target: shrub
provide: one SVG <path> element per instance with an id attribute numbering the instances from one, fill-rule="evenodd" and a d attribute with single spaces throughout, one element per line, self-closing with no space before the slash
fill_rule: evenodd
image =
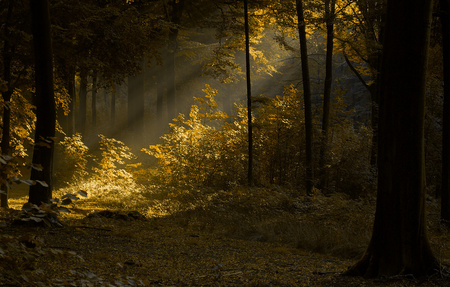
<path id="1" fill-rule="evenodd" d="M 236 114 L 231 116 L 221 111 L 214 98 L 217 91 L 206 85 L 204 98 L 194 98 L 198 104 L 191 107 L 189 118 L 181 115 L 170 125 L 171 131 L 162 137 L 164 143 L 150 146 L 145 152 L 157 158 L 159 162 L 159 175 L 161 182 L 174 185 L 191 184 L 214 186 L 226 188 L 245 182 L 248 158 L 247 141 L 247 109 L 236 104 Z M 305 157 L 305 141 L 303 100 L 300 92 L 292 85 L 285 88 L 283 95 L 272 98 L 261 96 L 254 98 L 253 124 L 254 128 L 254 177 L 256 185 L 281 185 L 300 186 L 304 185 Z M 346 193 L 356 198 L 365 191 L 372 188 L 369 161 L 371 131 L 363 126 L 356 128 L 354 122 L 349 120 L 352 111 L 347 111 L 346 106 L 339 96 L 335 96 L 332 107 L 327 165 L 330 186 L 333 191 Z M 318 116 L 313 119 L 314 131 L 314 141 L 317 147 L 320 140 L 320 120 Z M 314 151 L 318 159 L 318 148 Z M 316 170 L 321 170 L 316 166 Z"/>

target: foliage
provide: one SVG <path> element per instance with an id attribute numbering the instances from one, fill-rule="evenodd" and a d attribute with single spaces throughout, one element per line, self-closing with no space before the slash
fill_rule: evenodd
<path id="1" fill-rule="evenodd" d="M 122 142 L 118 140 L 112 138 L 108 138 L 105 136 L 100 134 L 99 137 L 100 138 L 99 145 L 100 143 L 101 158 L 96 158 L 95 161 L 98 166 L 93 168 L 93 170 L 96 175 L 97 179 L 106 182 L 121 180 L 132 180 L 132 174 L 125 169 L 126 160 L 130 160 L 136 157 L 131 151 L 132 150 Z"/>
<path id="2" fill-rule="evenodd" d="M 4 102 L 3 97 L 0 97 L 0 107 L 9 109 L 11 113 L 11 145 L 12 151 L 11 155 L 24 158 L 29 155 L 27 152 L 30 145 L 34 143 L 32 136 L 36 119 L 35 115 L 33 111 L 34 107 L 27 98 L 30 94 L 29 92 L 25 92 L 16 88 L 13 93 L 10 102 L 6 103 Z"/>
<path id="3" fill-rule="evenodd" d="M 162 137 L 163 143 L 151 146 L 143 151 L 159 159 L 159 172 L 161 182 L 175 185 L 179 184 L 217 186 L 225 188 L 244 182 L 246 175 L 245 164 L 247 159 L 246 140 L 246 109 L 236 105 L 236 114 L 231 116 L 221 111 L 214 99 L 217 91 L 206 85 L 204 98 L 194 98 L 199 105 L 192 105 L 188 120 L 182 114 L 171 125 L 171 132 Z M 292 86 L 287 86 L 283 95 L 272 98 L 261 96 L 255 98 L 254 124 L 255 172 L 258 184 L 263 185 L 273 184 L 298 186 L 303 184 L 304 157 L 304 118 L 302 97 L 299 91 Z M 363 126 L 357 128 L 348 118 L 352 111 L 345 111 L 345 104 L 337 95 L 333 101 L 332 124 L 330 140 L 329 173 L 332 190 L 347 193 L 357 197 L 372 187 L 370 183 L 370 172 L 368 162 L 370 131 Z M 315 117 L 314 125 L 319 126 L 319 120 Z M 356 160 L 354 154 L 360 154 Z"/>
<path id="4" fill-rule="evenodd" d="M 63 141 L 60 141 L 56 148 L 56 159 L 55 166 L 57 167 L 53 176 L 57 179 L 64 180 L 71 180 L 83 178 L 87 175 L 87 167 L 89 155 L 88 153 L 89 149 L 82 141 L 82 135 L 78 133 L 71 136 L 66 136 Z"/>
<path id="5" fill-rule="evenodd" d="M 238 108 L 239 114 L 233 118 L 220 110 L 215 100 L 216 91 L 207 85 L 204 90 L 205 98 L 194 98 L 199 105 L 192 105 L 188 120 L 181 114 L 174 122 L 170 124 L 171 132 L 162 137 L 164 144 L 153 145 L 143 151 L 154 156 L 159 160 L 161 180 L 166 183 L 173 184 L 181 183 L 190 184 L 220 185 L 225 186 L 232 184 L 240 183 L 244 180 L 245 164 L 246 159 L 244 145 L 246 134 L 245 114 L 243 108 Z"/>
<path id="6" fill-rule="evenodd" d="M 89 197 L 94 197 L 98 200 L 103 200 L 106 204 L 123 208 L 136 204 L 143 199 L 142 195 L 143 189 L 142 185 L 138 184 L 134 174 L 142 174 L 141 170 L 136 171 L 141 164 L 132 162 L 136 157 L 126 145 L 121 141 L 99 134 L 99 147 L 98 151 L 89 150 L 83 142 L 81 135 L 76 134 L 71 137 L 67 137 L 60 143 L 61 161 L 57 164 L 60 166 L 64 165 L 66 170 L 62 169 L 57 173 L 60 180 L 67 180 L 68 185 L 56 191 L 56 195 L 66 196 L 66 194 L 74 194 L 81 190 L 89 191 Z"/>

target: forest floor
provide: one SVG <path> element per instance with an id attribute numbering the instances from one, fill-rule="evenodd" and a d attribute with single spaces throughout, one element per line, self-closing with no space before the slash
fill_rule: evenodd
<path id="1" fill-rule="evenodd" d="M 327 197 L 318 195 L 311 199 L 300 198 L 294 199 L 282 192 L 274 190 L 256 190 L 263 194 L 255 199 L 254 192 L 239 191 L 239 195 L 209 190 L 206 194 L 210 204 L 202 207 L 185 208 L 164 216 L 151 216 L 142 210 L 137 211 L 112 209 L 95 199 L 86 199 L 77 204 L 72 213 L 59 215 L 64 227 L 55 228 L 12 225 L 0 221 L 0 286 L 420 286 L 450 286 L 449 278 L 438 274 L 430 278 L 418 279 L 408 276 L 367 280 L 363 278 L 344 276 L 340 274 L 355 262 L 367 246 L 373 214 L 373 200 L 355 201 L 342 196 Z M 431 242 L 443 264 L 448 265 L 450 258 L 448 231 L 439 226 L 430 224 Z M 18 210 L 23 203 L 25 196 L 11 200 L 11 206 Z M 13 212 L 3 210 L 0 217 L 6 218 Z M 436 213 L 434 209 L 429 215 L 429 221 L 435 220 Z M 218 192 L 223 196 L 213 197 Z"/>

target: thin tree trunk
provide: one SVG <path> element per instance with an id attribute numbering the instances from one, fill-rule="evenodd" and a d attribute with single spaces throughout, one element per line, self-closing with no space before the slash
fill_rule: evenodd
<path id="1" fill-rule="evenodd" d="M 245 40 L 246 62 L 246 73 L 247 95 L 247 110 L 248 132 L 248 172 L 247 177 L 249 186 L 252 186 L 254 182 L 253 181 L 253 135 L 252 112 L 251 85 L 251 77 L 250 72 L 251 74 L 250 57 L 250 45 L 249 28 L 248 5 L 248 0 L 244 0 L 244 7 L 245 29 Z"/>
<path id="2" fill-rule="evenodd" d="M 11 133 L 11 108 L 10 110 L 11 97 L 13 92 L 13 88 L 11 84 L 11 66 L 13 54 L 13 49 L 10 44 L 7 37 L 4 42 L 3 53 L 3 76 L 5 81 L 7 85 L 7 90 L 2 92 L 4 104 L 2 119 L 2 129 L 1 150 L 1 154 L 9 156 L 11 152 L 10 149 Z M 8 200 L 9 186 L 7 183 L 8 180 L 6 171 L 1 173 L 1 184 L 0 188 L 2 192 L 0 194 L 0 206 L 6 208 L 8 207 Z M 7 14 L 4 28 L 7 35 L 10 35 L 9 28 L 9 21 L 11 20 L 13 9 L 13 1 L 8 1 L 8 7 Z"/>
<path id="3" fill-rule="evenodd" d="M 43 202 L 48 203 L 52 196 L 52 180 L 53 158 L 56 118 L 56 114 L 53 83 L 53 75 L 52 52 L 50 29 L 50 23 L 49 6 L 47 0 L 30 0 L 31 13 L 35 63 L 36 101 L 36 115 L 35 142 L 32 162 L 34 167 L 31 172 L 31 180 L 38 182 L 29 188 L 29 202 L 35 204 L 39 205 Z"/>
<path id="4" fill-rule="evenodd" d="M 88 77 L 87 73 L 88 72 L 83 69 L 80 73 L 80 80 L 79 101 L 79 107 L 78 118 L 77 123 L 78 121 L 78 126 L 77 131 L 84 135 L 86 127 L 87 111 L 87 75 Z"/>
<path id="5" fill-rule="evenodd" d="M 143 72 L 135 76 L 128 77 L 128 129 L 132 134 L 135 140 L 135 142 L 142 145 L 144 136 L 144 102 L 145 98 L 144 96 L 145 92 L 144 85 L 144 77 Z"/>
<path id="6" fill-rule="evenodd" d="M 327 190 L 327 179 L 326 156 L 328 145 L 328 135 L 329 125 L 330 107 L 332 86 L 333 70 L 333 48 L 334 34 L 335 0 L 325 0 L 325 16 L 327 31 L 327 39 L 326 62 L 326 67 L 324 88 L 323 105 L 322 135 L 322 142 L 320 152 L 319 166 L 321 170 L 321 179 L 320 186 L 323 190 Z"/>
<path id="7" fill-rule="evenodd" d="M 157 72 L 156 78 L 157 84 L 156 82 L 157 87 L 156 104 L 156 130 L 155 130 L 157 137 L 154 138 L 156 138 L 162 135 L 166 130 L 166 128 L 168 120 L 164 110 L 164 100 L 166 89 L 166 85 L 164 77 L 162 72 L 158 73 Z"/>
<path id="8" fill-rule="evenodd" d="M 347 271 L 347 275 L 361 275 L 372 277 L 408 274 L 418 277 L 434 273 L 439 269 L 439 265 L 431 250 L 426 234 L 425 209 L 424 136 L 425 78 L 431 9 L 431 0 L 390 0 L 388 4 L 387 20 L 381 74 L 378 161 L 378 182 L 377 203 L 373 233 L 368 249 L 362 259 Z"/>
<path id="9" fill-rule="evenodd" d="M 4 105 L 2 117 L 2 128 L 1 151 L 2 155 L 10 156 L 11 154 L 11 99 L 14 89 L 12 82 L 12 74 L 11 70 L 13 57 L 15 49 L 9 42 L 10 37 L 10 20 L 12 19 L 13 7 L 16 1 L 9 1 L 6 17 L 3 28 L 7 37 L 4 42 L 3 53 L 3 78 L 7 85 L 7 90 L 3 91 L 2 94 Z M 7 184 L 8 176 L 5 169 L 5 172 L 1 174 L 2 183 L 0 188 L 2 192 L 0 194 L 0 206 L 7 208 L 8 206 L 8 196 L 10 189 L 9 185 Z"/>
<path id="10" fill-rule="evenodd" d="M 444 94 L 443 115 L 442 138 L 442 179 L 441 202 L 441 221 L 450 224 L 450 0 L 440 0 L 441 20 L 442 29 L 443 49 L 444 80 Z"/>
<path id="11" fill-rule="evenodd" d="M 97 82 L 98 80 L 96 72 L 94 70 L 92 78 L 92 90 L 91 95 L 92 102 L 91 100 L 92 119 L 92 127 L 95 128 L 97 124 L 97 95 L 98 91 Z"/>
<path id="12" fill-rule="evenodd" d="M 75 130 L 75 120 L 74 116 L 75 116 L 74 110 L 76 98 L 75 87 L 75 74 L 74 69 L 72 69 L 68 68 L 67 73 L 68 73 L 67 78 L 67 88 L 69 95 L 70 99 L 69 108 L 69 112 L 67 116 L 67 135 L 70 136 L 74 134 Z"/>
<path id="13" fill-rule="evenodd" d="M 305 118 L 306 162 L 306 195 L 312 195 L 314 178 L 313 169 L 313 150 L 312 135 L 313 137 L 312 118 L 311 93 L 308 59 L 306 35 L 306 25 L 303 11 L 302 0 L 296 0 L 296 8 L 298 20 L 298 29 L 300 42 L 300 46 L 302 70 L 303 85 L 304 103 Z"/>
<path id="14" fill-rule="evenodd" d="M 181 22 L 181 17 L 183 12 L 184 0 L 172 0 L 172 8 L 171 21 L 174 27 L 170 28 L 169 33 L 169 41 L 167 57 L 167 96 L 167 100 L 169 120 L 170 121 L 178 116 L 178 111 L 176 85 L 176 55 L 178 48 L 178 35 L 179 31 L 178 27 Z"/>
<path id="15" fill-rule="evenodd" d="M 116 121 L 116 90 L 113 88 L 111 92 L 111 98 L 110 115 L 110 120 L 112 125 L 114 125 Z"/>

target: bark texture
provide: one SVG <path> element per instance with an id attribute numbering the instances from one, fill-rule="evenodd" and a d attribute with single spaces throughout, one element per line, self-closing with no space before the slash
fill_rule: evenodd
<path id="1" fill-rule="evenodd" d="M 47 0 L 30 0 L 30 4 L 32 15 L 32 28 L 35 63 L 35 77 L 36 93 L 35 97 L 36 111 L 35 145 L 34 145 L 32 162 L 34 167 L 31 172 L 31 180 L 38 181 L 35 185 L 30 186 L 29 193 L 29 202 L 35 204 L 39 205 L 43 202 L 48 203 L 52 196 L 52 174 L 54 143 L 56 119 L 56 114 L 54 94 L 53 79 L 52 49 L 51 42 L 49 8 Z"/>
<path id="2" fill-rule="evenodd" d="M 312 140 L 313 134 L 312 117 L 311 94 L 310 80 L 307 49 L 306 32 L 306 24 L 304 18 L 303 5 L 302 0 L 296 0 L 296 6 L 298 21 L 298 29 L 300 41 L 300 47 L 302 71 L 304 104 L 305 119 L 306 157 L 306 195 L 312 195 L 314 179 L 313 168 L 313 144 Z"/>
<path id="3" fill-rule="evenodd" d="M 364 275 L 370 277 L 410 274 L 420 277 L 436 272 L 439 265 L 430 248 L 426 232 L 425 209 L 424 138 L 425 74 L 427 64 L 427 55 L 431 9 L 431 0 L 402 1 L 394 0 L 388 2 L 387 18 L 381 75 L 378 159 L 378 185 L 377 204 L 372 238 L 364 257 L 346 273 L 350 275 Z"/>

